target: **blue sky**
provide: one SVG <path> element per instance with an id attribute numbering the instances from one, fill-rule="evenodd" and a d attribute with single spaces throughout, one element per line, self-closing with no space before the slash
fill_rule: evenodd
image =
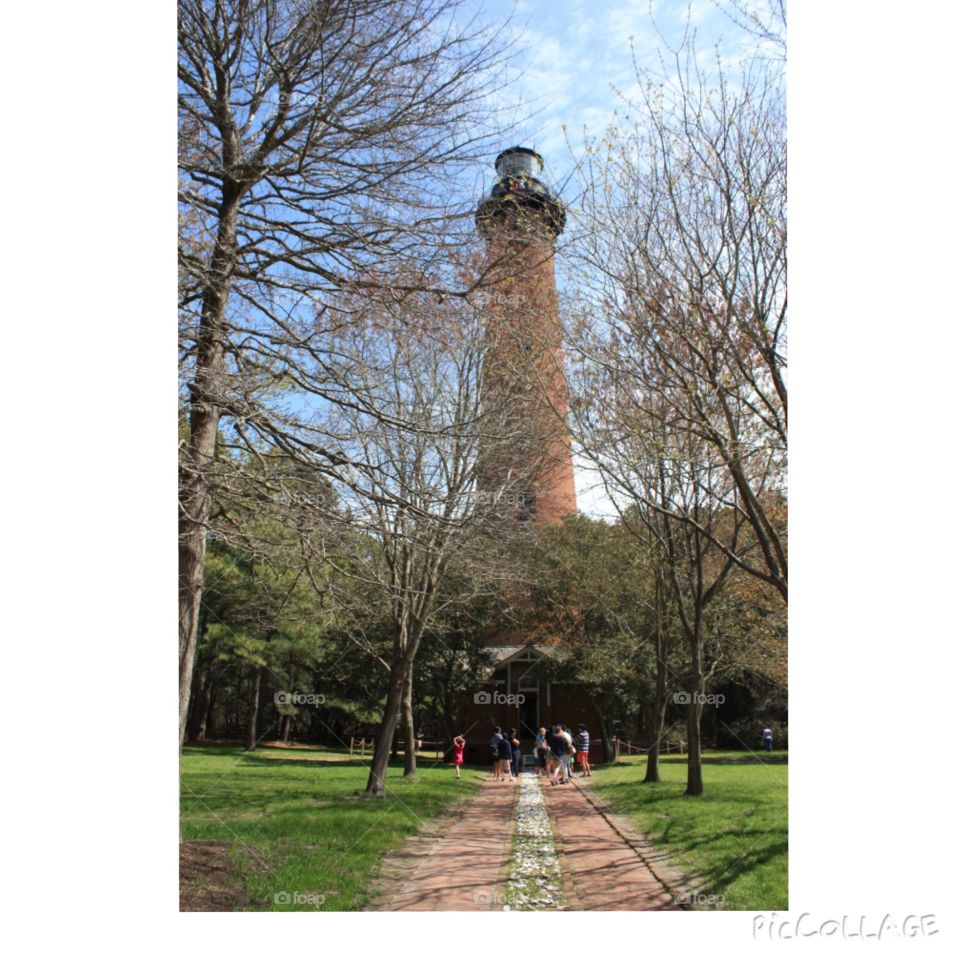
<path id="1" fill-rule="evenodd" d="M 697 46 L 704 58 L 712 58 L 717 43 L 724 58 L 736 62 L 755 44 L 710 0 L 673 0 L 500 0 L 483 0 L 483 15 L 504 20 L 514 14 L 506 30 L 527 49 L 516 58 L 516 66 L 508 73 L 507 102 L 522 117 L 524 101 L 534 109 L 536 115 L 520 123 L 516 140 L 536 149 L 546 158 L 546 178 L 554 184 L 562 183 L 574 168 L 574 156 L 582 150 L 584 127 L 592 134 L 599 134 L 611 120 L 615 109 L 623 109 L 623 101 L 616 90 L 629 97 L 638 88 L 631 58 L 631 38 L 640 66 L 656 70 L 664 44 L 657 27 L 671 45 L 681 41 L 687 21 L 697 30 Z M 565 143 L 564 124 L 571 144 Z"/>
<path id="2" fill-rule="evenodd" d="M 545 157 L 545 180 L 557 188 L 572 174 L 583 149 L 585 134 L 595 136 L 603 132 L 617 110 L 626 113 L 624 100 L 639 93 L 632 49 L 641 68 L 659 72 L 661 57 L 680 45 L 688 26 L 696 31 L 696 48 L 706 67 L 719 55 L 725 65 L 732 65 L 756 50 L 757 41 L 734 24 L 711 0 L 537 0 L 483 0 L 481 17 L 511 19 L 504 31 L 524 48 L 505 77 L 504 101 L 520 122 L 512 142 L 535 148 Z M 575 476 L 579 510 L 592 516 L 612 519 L 616 514 L 596 475 L 579 457 L 575 460 Z M 577 191 L 573 182 L 562 194 L 569 203 Z M 484 172 L 487 188 L 495 178 L 492 166 Z M 558 280 L 563 284 L 563 264 L 558 262 Z"/>

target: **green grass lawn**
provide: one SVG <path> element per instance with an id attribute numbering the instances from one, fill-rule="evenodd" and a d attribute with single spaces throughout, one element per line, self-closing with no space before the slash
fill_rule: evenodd
<path id="1" fill-rule="evenodd" d="M 661 784 L 642 784 L 647 765 L 644 757 L 623 758 L 617 764 L 598 768 L 590 782 L 596 792 L 619 812 L 630 815 L 640 829 L 684 871 L 691 874 L 690 890 L 698 890 L 706 897 L 724 897 L 716 906 L 729 910 L 786 910 L 788 873 L 787 862 L 787 767 L 784 751 L 761 755 L 735 751 L 704 755 L 704 796 L 684 797 L 686 782 L 686 756 L 661 757 Z"/>
<path id="2" fill-rule="evenodd" d="M 356 910 L 377 893 L 372 874 L 383 855 L 401 846 L 423 824 L 460 799 L 471 796 L 488 772 L 464 767 L 462 780 L 458 782 L 451 766 L 424 754 L 416 783 L 404 782 L 400 765 L 389 768 L 386 800 L 356 800 L 353 795 L 365 787 L 369 762 L 327 750 L 260 749 L 248 754 L 239 747 L 185 747 L 181 764 L 181 839 L 225 841 L 236 844 L 237 881 L 245 887 L 252 903 L 247 910 Z M 244 845 L 253 846 L 262 858 L 262 863 L 244 855 Z M 276 902 L 277 894 L 300 895 L 299 902 Z M 323 757 L 336 757 L 340 762 L 320 762 Z"/>

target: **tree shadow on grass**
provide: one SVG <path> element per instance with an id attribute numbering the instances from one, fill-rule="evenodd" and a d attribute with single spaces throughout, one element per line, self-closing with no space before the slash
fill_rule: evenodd
<path id="1" fill-rule="evenodd" d="M 786 839 L 772 841 L 765 845 L 751 848 L 723 864 L 719 864 L 705 871 L 708 878 L 707 882 L 712 883 L 717 890 L 729 886 L 740 877 L 745 877 L 774 859 L 788 854 L 788 843 Z"/>
<path id="2" fill-rule="evenodd" d="M 674 781 L 646 784 L 629 780 L 605 784 L 597 790 L 598 796 L 619 813 L 639 818 L 644 832 L 655 846 L 689 870 L 683 880 L 691 889 L 719 895 L 739 880 L 755 876 L 760 889 L 767 889 L 772 878 L 765 866 L 788 854 L 785 820 L 781 823 L 770 814 L 779 812 L 779 802 L 775 797 L 740 784 L 724 784 L 708 789 L 702 797 L 688 797 L 684 794 L 685 784 Z M 778 909 L 786 904 L 756 903 L 750 909 Z M 781 894 L 770 889 L 771 896 L 779 901 Z"/>
<path id="3" fill-rule="evenodd" d="M 756 765 L 761 766 L 769 764 L 787 764 L 789 756 L 785 755 L 759 753 L 754 755 L 722 755 L 716 756 L 704 755 L 701 760 L 702 765 Z M 678 765 L 687 766 L 687 757 L 668 757 L 661 756 L 658 762 L 662 765 Z"/>
<path id="4" fill-rule="evenodd" d="M 255 753 L 248 753 L 243 755 L 244 763 L 260 766 L 289 768 L 294 767 L 321 769 L 325 767 L 338 768 L 351 767 L 355 768 L 360 767 L 369 769 L 370 761 L 357 758 L 332 759 L 319 757 L 314 759 L 287 757 L 280 758 L 259 756 Z"/>
<path id="5" fill-rule="evenodd" d="M 741 805 L 748 808 L 771 802 L 766 788 L 753 789 L 739 785 L 726 783 L 707 785 L 702 796 L 686 796 L 684 782 L 662 781 L 658 783 L 624 781 L 617 783 L 607 783 L 596 790 L 599 796 L 613 802 L 621 811 L 638 810 L 652 805 L 680 800 L 694 804 L 700 803 L 709 804 L 714 801 L 726 804 Z"/>

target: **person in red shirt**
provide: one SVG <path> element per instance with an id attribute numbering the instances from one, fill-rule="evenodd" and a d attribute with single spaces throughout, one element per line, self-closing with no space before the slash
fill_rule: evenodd
<path id="1" fill-rule="evenodd" d="M 465 737 L 461 736 L 454 737 L 454 750 L 453 763 L 455 767 L 457 780 L 461 778 L 460 769 L 464 762 Z"/>

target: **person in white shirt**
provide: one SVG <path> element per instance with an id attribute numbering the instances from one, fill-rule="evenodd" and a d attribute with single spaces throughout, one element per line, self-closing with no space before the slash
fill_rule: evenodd
<path id="1" fill-rule="evenodd" d="M 569 730 L 565 725 L 561 725 L 561 736 L 567 741 L 567 751 L 563 757 L 562 778 L 564 783 L 572 780 L 572 774 L 571 763 L 573 756 L 574 749 L 572 736 Z"/>

